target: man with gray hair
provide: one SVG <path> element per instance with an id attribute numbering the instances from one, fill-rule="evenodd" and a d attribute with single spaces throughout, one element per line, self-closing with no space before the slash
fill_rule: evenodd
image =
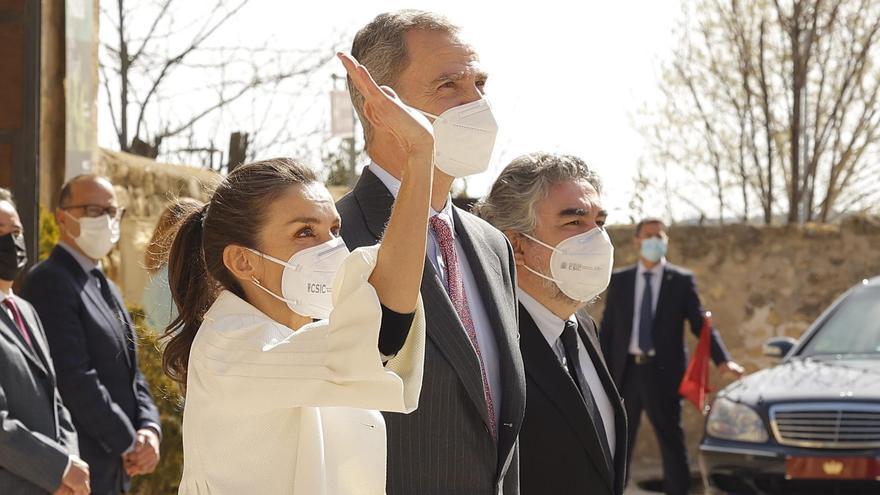
<path id="1" fill-rule="evenodd" d="M 527 394 L 526 412 L 520 436 L 520 488 L 523 495 L 541 495 L 551 493 L 580 493 L 619 495 L 623 492 L 627 454 L 626 415 L 616 388 L 602 356 L 595 322 L 584 312 L 577 312 L 605 290 L 609 281 L 613 260 L 613 248 L 607 235 L 597 220 L 607 215 L 601 204 L 601 185 L 597 174 L 578 157 L 543 153 L 533 153 L 516 158 L 502 171 L 487 197 L 477 205 L 477 214 L 505 233 L 512 245 L 517 268 L 520 344 L 526 372 Z"/>
<path id="2" fill-rule="evenodd" d="M 386 91 L 397 93 L 402 102 L 431 119 L 435 137 L 433 181 L 428 249 L 421 291 L 427 323 L 424 378 L 418 410 L 408 415 L 384 413 L 388 432 L 387 494 L 392 495 L 510 495 L 519 493 L 517 441 L 525 406 L 525 378 L 518 340 L 513 254 L 504 236 L 488 224 L 451 204 L 450 189 L 454 179 L 486 171 L 498 128 L 483 90 L 487 77 L 473 48 L 460 37 L 460 29 L 441 16 L 424 11 L 404 10 L 379 15 L 356 34 L 351 53 Z M 393 134 L 371 127 L 366 117 L 372 110 L 350 83 L 351 98 L 362 122 L 370 162 L 352 191 L 336 204 L 343 221 L 341 235 L 350 249 L 379 243 L 399 189 L 407 154 Z"/>

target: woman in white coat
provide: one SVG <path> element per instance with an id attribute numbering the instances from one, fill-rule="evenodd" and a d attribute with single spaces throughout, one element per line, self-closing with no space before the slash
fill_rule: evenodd
<path id="1" fill-rule="evenodd" d="M 267 160 L 241 166 L 224 178 L 206 206 L 191 213 L 182 223 L 169 255 L 169 282 L 180 313 L 165 335 L 170 339 L 163 356 L 165 371 L 185 387 L 185 402 L 183 426 L 184 470 L 179 493 L 189 495 L 288 495 L 384 494 L 386 449 L 385 426 L 379 410 L 410 413 L 417 407 L 424 355 L 424 319 L 418 294 L 423 270 L 432 174 L 433 137 L 430 122 L 375 84 L 365 69 L 352 59 L 340 55 L 352 79 L 366 98 L 366 116 L 374 126 L 390 129 L 410 152 L 399 195 L 381 245 L 357 250 L 349 254 L 339 235 L 340 220 L 329 192 L 307 168 L 290 159 Z"/>

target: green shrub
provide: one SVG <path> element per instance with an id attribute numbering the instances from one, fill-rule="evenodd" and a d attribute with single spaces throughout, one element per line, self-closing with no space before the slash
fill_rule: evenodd
<path id="1" fill-rule="evenodd" d="M 47 258 L 54 247 L 58 242 L 60 238 L 60 231 L 56 223 L 53 213 L 41 206 L 39 216 L 39 253 L 38 260 L 41 261 Z"/>
<path id="2" fill-rule="evenodd" d="M 139 495 L 161 495 L 176 494 L 182 474 L 183 462 L 182 437 L 182 398 L 177 384 L 168 378 L 162 370 L 162 357 L 159 349 L 158 336 L 145 325 L 143 311 L 139 308 L 129 308 L 139 337 L 138 360 L 140 368 L 148 383 L 160 413 L 163 433 L 161 445 L 161 460 L 153 474 L 138 477 L 133 478 L 131 493 Z"/>

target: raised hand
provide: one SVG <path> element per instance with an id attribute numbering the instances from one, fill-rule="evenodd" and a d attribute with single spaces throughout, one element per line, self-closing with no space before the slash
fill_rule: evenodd
<path id="1" fill-rule="evenodd" d="M 364 97 L 363 115 L 373 127 L 391 133 L 396 139 L 405 154 L 401 184 L 379 249 L 377 262 L 369 280 L 375 289 L 382 305 L 398 313 L 412 313 L 417 308 L 426 251 L 427 228 L 434 173 L 433 162 L 434 143 L 433 126 L 421 113 L 403 103 L 391 88 L 378 86 L 365 67 L 360 64 L 348 54 L 338 53 L 339 57 L 346 69 L 353 84 Z M 449 192 L 444 192 L 444 199 Z"/>
<path id="2" fill-rule="evenodd" d="M 426 152 L 432 152 L 434 142 L 432 125 L 424 115 L 403 103 L 397 96 L 393 89 L 387 86 L 379 86 L 372 77 L 367 69 L 348 54 L 340 52 L 336 55 L 342 62 L 352 82 L 365 99 L 363 113 L 373 127 L 383 129 L 393 134 L 398 141 L 401 147 L 409 153 Z"/>

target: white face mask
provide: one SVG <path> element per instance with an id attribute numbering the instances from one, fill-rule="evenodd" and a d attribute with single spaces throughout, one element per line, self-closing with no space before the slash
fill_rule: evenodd
<path id="1" fill-rule="evenodd" d="M 332 307 L 332 281 L 349 252 L 340 236 L 323 243 L 297 252 L 286 262 L 252 249 L 248 250 L 284 267 L 281 284 L 282 295 L 280 296 L 263 286 L 257 279 L 253 277 L 253 283 L 261 289 L 277 299 L 286 302 L 289 309 L 301 315 L 317 319 L 325 319 L 329 317 Z"/>
<path id="2" fill-rule="evenodd" d="M 485 97 L 473 102 L 448 109 L 438 116 L 416 109 L 424 115 L 433 118 L 434 141 L 434 165 L 443 172 L 455 178 L 464 177 L 484 172 L 488 167 L 498 130 L 497 123 L 493 115 L 490 104 Z"/>
<path id="3" fill-rule="evenodd" d="M 65 211 L 64 213 L 79 224 L 80 228 L 79 236 L 74 238 L 75 243 L 86 255 L 95 260 L 100 259 L 107 255 L 120 238 L 120 223 L 118 219 L 113 219 L 107 214 L 97 217 L 84 217 L 78 218 L 74 217 Z"/>
<path id="4" fill-rule="evenodd" d="M 576 301 L 588 302 L 603 292 L 609 284 L 613 265 L 613 246 L 605 230 L 597 227 L 589 231 L 562 240 L 555 248 L 525 233 L 522 235 L 553 251 L 550 261 L 550 277 L 536 271 L 526 265 L 525 268 L 539 277 L 554 282 L 564 295 Z"/>

